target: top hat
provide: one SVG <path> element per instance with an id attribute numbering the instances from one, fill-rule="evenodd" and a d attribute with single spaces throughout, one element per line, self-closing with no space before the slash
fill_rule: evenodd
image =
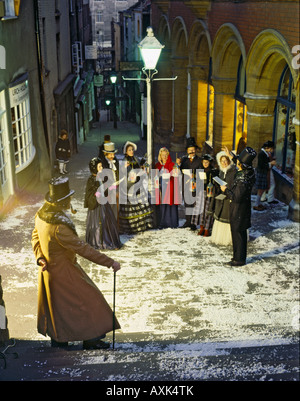
<path id="1" fill-rule="evenodd" d="M 49 192 L 45 195 L 45 200 L 50 203 L 56 203 L 60 202 L 64 200 L 76 192 L 74 190 L 70 190 L 69 185 L 69 179 L 66 177 L 59 177 L 57 178 L 52 178 L 49 182 Z"/>
<path id="2" fill-rule="evenodd" d="M 265 142 L 262 147 L 263 148 L 274 148 L 274 142 L 269 140 L 270 141 Z"/>
<path id="3" fill-rule="evenodd" d="M 103 148 L 103 152 L 110 153 L 115 153 L 118 151 L 116 150 L 115 149 L 115 144 L 112 142 L 108 142 L 110 143 L 104 143 Z"/>
<path id="4" fill-rule="evenodd" d="M 247 168 L 252 167 L 252 161 L 253 161 L 257 154 L 255 150 L 250 147 L 247 146 L 237 157 L 237 158 L 243 166 Z"/>
<path id="5" fill-rule="evenodd" d="M 208 154 L 205 154 L 201 156 L 201 158 L 202 160 L 213 161 L 213 157 L 212 156 Z"/>
<path id="6" fill-rule="evenodd" d="M 98 164 L 103 162 L 101 160 L 99 157 L 95 157 L 91 159 L 89 163 L 89 168 L 91 173 L 93 174 L 97 174 L 98 170 L 97 169 Z"/>
<path id="7" fill-rule="evenodd" d="M 193 147 L 198 148 L 198 145 L 196 143 L 194 138 L 193 137 L 189 137 L 188 139 L 187 137 L 186 145 L 186 149 L 190 147 Z"/>
<path id="8" fill-rule="evenodd" d="M 128 146 L 132 146 L 135 152 L 137 149 L 137 145 L 135 143 L 128 141 L 124 144 L 123 149 L 123 154 L 126 154 L 127 148 Z"/>

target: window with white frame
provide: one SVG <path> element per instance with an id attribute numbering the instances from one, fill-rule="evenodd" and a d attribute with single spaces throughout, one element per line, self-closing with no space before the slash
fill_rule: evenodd
<path id="1" fill-rule="evenodd" d="M 20 171 L 24 168 L 28 166 L 33 159 L 35 154 L 35 149 L 32 142 L 32 133 L 31 124 L 30 107 L 28 87 L 28 82 L 27 80 L 19 84 L 10 88 L 11 119 L 13 136 L 14 151 L 16 172 Z"/>
<path id="2" fill-rule="evenodd" d="M 100 23 L 103 22 L 103 12 L 100 12 L 100 11 L 96 13 L 96 23 Z"/>
<path id="3" fill-rule="evenodd" d="M 15 11 L 14 0 L 5 0 L 5 15 L 10 17 L 14 17 L 15 15 Z"/>
<path id="4" fill-rule="evenodd" d="M 6 183 L 8 178 L 7 173 L 7 154 L 5 146 L 5 133 L 4 122 L 5 124 L 4 118 L 5 114 L 5 110 L 1 109 L 1 105 L 0 108 L 0 183 L 2 187 L 5 183 Z"/>

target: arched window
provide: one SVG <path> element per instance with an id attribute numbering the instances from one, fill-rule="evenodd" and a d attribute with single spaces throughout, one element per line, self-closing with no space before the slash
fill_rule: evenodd
<path id="1" fill-rule="evenodd" d="M 234 124 L 233 141 L 232 148 L 238 154 L 242 149 L 247 140 L 247 107 L 245 101 L 244 94 L 246 90 L 246 75 L 242 57 L 241 55 L 239 62 L 237 78 L 237 82 L 235 96 L 235 101 Z"/>
<path id="2" fill-rule="evenodd" d="M 296 94 L 292 75 L 287 65 L 286 65 L 281 76 L 279 84 L 278 93 L 275 110 L 274 127 L 273 139 L 275 143 L 275 148 L 276 166 L 280 171 L 288 176 L 288 177 L 293 178 L 294 174 L 296 142 L 295 127 L 292 119 L 295 117 L 295 104 Z"/>

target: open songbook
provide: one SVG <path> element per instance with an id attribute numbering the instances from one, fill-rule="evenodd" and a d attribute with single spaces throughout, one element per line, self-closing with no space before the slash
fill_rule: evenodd
<path id="1" fill-rule="evenodd" d="M 221 179 L 217 176 L 212 178 L 214 179 L 213 180 L 217 182 L 220 186 L 227 186 L 227 183 Z"/>

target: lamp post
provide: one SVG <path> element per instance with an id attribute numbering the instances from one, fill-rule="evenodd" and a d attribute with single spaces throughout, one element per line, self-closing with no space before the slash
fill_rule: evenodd
<path id="1" fill-rule="evenodd" d="M 162 50 L 165 47 L 155 38 L 152 27 L 147 27 L 147 35 L 138 45 L 144 64 L 142 70 L 146 77 L 145 79 L 141 78 L 127 78 L 123 77 L 124 80 L 142 80 L 146 81 L 147 87 L 147 148 L 148 164 L 151 168 L 154 160 L 153 153 L 152 121 L 151 104 L 151 82 L 158 80 L 174 80 L 178 77 L 170 78 L 159 78 L 153 79 L 153 76 L 158 73 L 156 66 Z"/>
<path id="2" fill-rule="evenodd" d="M 109 107 L 111 102 L 109 99 L 106 99 L 105 101 L 107 108 L 107 121 L 109 121 L 110 109 Z"/>
<path id="3" fill-rule="evenodd" d="M 116 89 L 117 75 L 114 73 L 113 72 L 110 76 L 110 80 L 113 86 L 114 99 L 113 104 L 113 114 L 114 124 L 114 128 L 117 128 L 117 121 L 116 104 Z"/>

